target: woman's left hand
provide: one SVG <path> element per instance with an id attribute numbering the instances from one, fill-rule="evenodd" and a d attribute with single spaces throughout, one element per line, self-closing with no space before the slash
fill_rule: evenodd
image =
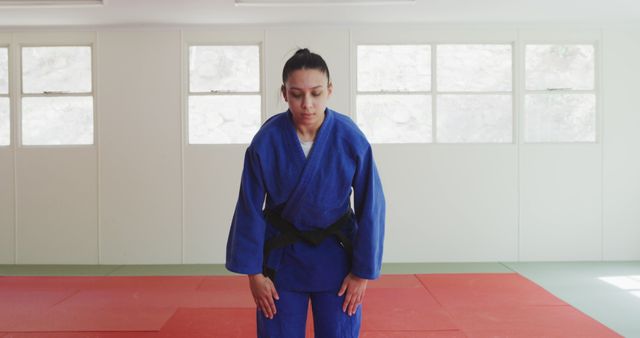
<path id="1" fill-rule="evenodd" d="M 361 304 L 364 297 L 367 284 L 367 280 L 356 276 L 350 273 L 345 277 L 340 290 L 337 296 L 341 296 L 346 293 L 345 300 L 343 304 L 343 312 L 347 312 L 349 316 L 355 314 L 357 306 Z"/>

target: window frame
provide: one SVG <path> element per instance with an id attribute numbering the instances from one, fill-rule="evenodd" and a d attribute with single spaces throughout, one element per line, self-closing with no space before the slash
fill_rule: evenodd
<path id="1" fill-rule="evenodd" d="M 349 41 L 350 47 L 350 69 L 357 69 L 357 45 L 410 44 L 512 44 L 514 56 L 512 61 L 513 73 L 513 143 L 413 143 L 417 145 L 424 145 L 440 147 L 477 146 L 489 145 L 496 146 L 508 146 L 583 145 L 589 146 L 601 144 L 603 139 L 603 120 L 604 104 L 602 75 L 603 69 L 603 33 L 601 28 L 588 24 L 548 25 L 544 26 L 523 24 L 519 26 L 505 25 L 469 24 L 465 25 L 431 24 L 408 24 L 392 28 L 380 25 L 371 25 L 351 28 Z M 596 129 L 595 142 L 549 143 L 528 143 L 524 141 L 524 67 L 524 48 L 525 44 L 590 44 L 595 46 L 595 61 Z M 352 72 L 350 79 L 351 94 L 350 99 L 351 117 L 357 121 L 356 104 L 356 72 Z M 392 146 L 412 143 L 375 143 L 377 145 Z M 432 90 L 438 85 L 432 79 Z M 434 117 L 438 113 L 434 108 Z"/>
<path id="2" fill-rule="evenodd" d="M 432 131 L 435 144 L 481 145 L 503 145 L 514 144 L 516 139 L 516 75 L 516 55 L 515 53 L 516 45 L 515 41 L 505 42 L 487 42 L 476 41 L 472 42 L 441 42 L 434 44 L 434 49 L 432 58 L 435 58 L 433 64 L 433 73 L 437 72 L 437 54 L 438 46 L 443 45 L 509 45 L 511 48 L 511 91 L 438 91 L 437 74 L 433 74 L 434 82 L 433 99 L 434 103 L 433 108 L 434 122 Z M 439 114 L 437 109 L 438 105 L 437 97 L 440 95 L 469 95 L 474 96 L 487 95 L 507 95 L 511 95 L 511 139 L 506 142 L 446 142 L 438 141 L 438 130 L 437 119 Z"/>
<path id="3" fill-rule="evenodd" d="M 260 125 L 264 120 L 264 97 L 263 93 L 264 85 L 264 74 L 263 76 L 264 59 L 263 42 L 244 42 L 228 43 L 222 42 L 206 43 L 190 41 L 183 43 L 184 48 L 186 68 L 184 73 L 185 79 L 185 91 L 184 132 L 185 134 L 184 139 L 185 145 L 192 146 L 207 146 L 224 145 L 247 144 L 251 141 L 249 139 L 247 142 L 229 143 L 190 143 L 189 108 L 189 99 L 193 96 L 253 96 L 257 95 L 260 96 Z M 199 46 L 206 47 L 249 46 L 258 47 L 259 76 L 258 83 L 258 91 L 253 92 L 245 91 L 222 91 L 212 90 L 208 92 L 192 92 L 190 86 L 190 48 Z"/>
<path id="4" fill-rule="evenodd" d="M 517 89 L 516 64 L 516 41 L 484 40 L 480 39 L 476 41 L 446 40 L 427 42 L 401 43 L 397 42 L 386 43 L 366 42 L 361 42 L 351 43 L 355 53 L 354 61 L 354 81 L 353 88 L 355 88 L 352 106 L 354 121 L 358 121 L 357 107 L 356 103 L 358 95 L 408 94 L 421 95 L 429 95 L 431 99 L 431 139 L 426 142 L 371 142 L 374 144 L 420 144 L 443 145 L 510 145 L 516 143 L 517 135 L 517 112 L 516 93 Z M 506 142 L 446 142 L 438 141 L 438 95 L 504 95 L 508 93 L 511 97 L 511 114 L 512 118 L 511 129 L 511 139 Z M 493 91 L 490 92 L 486 91 L 468 92 L 460 91 L 446 91 L 441 92 L 438 90 L 437 71 L 438 62 L 437 57 L 438 45 L 509 45 L 511 49 L 511 91 L 507 92 Z M 406 45 L 429 46 L 431 55 L 431 82 L 430 91 L 386 91 L 373 92 L 367 91 L 359 91 L 358 86 L 358 63 L 357 52 L 359 46 L 396 46 L 399 45 Z"/>
<path id="5" fill-rule="evenodd" d="M 181 35 L 181 77 L 182 83 L 181 98 L 182 108 L 181 112 L 182 130 L 181 138 L 183 147 L 215 147 L 244 146 L 250 142 L 244 143 L 233 143 L 217 144 L 213 143 L 199 144 L 190 144 L 189 141 L 189 84 L 189 48 L 193 45 L 255 45 L 259 46 L 260 98 L 260 123 L 264 122 L 266 118 L 266 95 L 263 94 L 266 87 L 265 60 L 265 31 L 262 29 L 235 29 L 231 27 L 221 27 L 214 30 L 204 29 L 182 30 Z"/>
<path id="6" fill-rule="evenodd" d="M 14 131 L 16 144 L 18 148 L 32 149 L 39 148 L 53 148 L 57 149 L 66 148 L 92 148 L 96 147 L 99 141 L 97 93 L 97 51 L 95 33 L 64 34 L 52 34 L 48 36 L 36 33 L 22 34 L 16 34 L 14 37 L 16 64 L 12 69 L 15 73 L 15 86 L 16 90 L 15 97 Z M 24 97 L 92 97 L 92 103 L 93 135 L 91 144 L 62 144 L 56 145 L 44 144 L 26 145 L 23 143 L 22 116 L 22 102 Z M 22 51 L 24 47 L 89 47 L 91 52 L 91 92 L 83 93 L 71 93 L 25 94 L 23 88 L 23 68 Z"/>
<path id="7" fill-rule="evenodd" d="M 519 131 L 521 144 L 532 145 L 581 145 L 600 144 L 602 136 L 601 133 L 601 121 L 602 103 L 600 70 L 601 66 L 600 47 L 601 43 L 596 39 L 527 39 L 520 41 L 520 47 L 521 79 L 519 85 L 519 91 L 520 109 L 522 122 Z M 527 141 L 525 131 L 527 126 L 526 113 L 526 101 L 527 95 L 535 95 L 538 94 L 548 94 L 552 95 L 575 94 L 593 94 L 595 99 L 594 141 Z M 549 90 L 530 90 L 526 88 L 526 47 L 530 45 L 591 45 L 594 49 L 594 85 L 592 90 L 555 89 Z"/>
<path id="8" fill-rule="evenodd" d="M 378 95 L 382 96 L 387 95 L 419 95 L 429 96 L 431 100 L 431 137 L 425 142 L 370 142 L 373 144 L 434 144 L 436 139 L 434 128 L 436 122 L 435 115 L 435 98 L 434 94 L 435 82 L 435 58 L 434 43 L 358 43 L 354 45 L 355 65 L 353 73 L 353 77 L 355 78 L 353 103 L 352 107 L 353 115 L 353 120 L 358 123 L 357 99 L 359 95 Z M 418 91 L 388 91 L 384 90 L 378 91 L 360 91 L 358 88 L 358 46 L 425 46 L 429 47 L 430 61 L 430 90 L 426 91 L 416 90 Z"/>

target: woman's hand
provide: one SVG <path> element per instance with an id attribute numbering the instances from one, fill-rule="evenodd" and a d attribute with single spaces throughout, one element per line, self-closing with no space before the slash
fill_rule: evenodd
<path id="1" fill-rule="evenodd" d="M 367 284 L 367 280 L 356 276 L 350 273 L 345 277 L 340 290 L 337 296 L 342 296 L 346 290 L 346 295 L 345 300 L 343 304 L 343 312 L 347 312 L 349 316 L 353 315 L 356 312 L 357 306 L 361 304 L 364 297 Z"/>
<path id="2" fill-rule="evenodd" d="M 276 313 L 276 307 L 273 299 L 279 300 L 279 296 L 273 283 L 270 279 L 261 274 L 255 274 L 253 275 L 249 275 L 250 288 L 255 302 L 259 310 L 261 310 L 266 318 L 272 319 Z"/>

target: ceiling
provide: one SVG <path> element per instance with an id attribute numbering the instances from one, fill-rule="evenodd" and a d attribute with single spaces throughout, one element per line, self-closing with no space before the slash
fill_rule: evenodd
<path id="1" fill-rule="evenodd" d="M 0 27 L 47 26 L 106 26 L 129 25 L 184 25 L 314 23 L 319 24 L 338 23 L 342 24 L 388 22 L 417 23 L 463 23 L 582 22 L 640 22 L 640 1 L 636 0 L 417 0 L 412 4 L 382 5 L 256 7 L 234 6 L 234 0 L 105 0 L 105 5 L 96 7 L 34 8 L 0 8 Z"/>

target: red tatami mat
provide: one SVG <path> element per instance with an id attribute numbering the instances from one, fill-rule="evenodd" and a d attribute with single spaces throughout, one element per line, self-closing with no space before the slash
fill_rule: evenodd
<path id="1" fill-rule="evenodd" d="M 517 308 L 490 308 L 478 310 L 457 308 L 451 311 L 457 322 L 464 330 L 468 337 L 487 337 L 491 336 L 506 337 L 579 337 L 583 338 L 620 337 L 610 329 L 568 305 L 562 306 L 537 306 Z"/>
<path id="2" fill-rule="evenodd" d="M 368 289 L 375 288 L 423 288 L 423 286 L 419 279 L 414 275 L 381 275 L 377 280 L 369 281 L 367 287 Z"/>
<path id="3" fill-rule="evenodd" d="M 205 305 L 208 307 L 224 307 L 235 308 L 239 307 L 246 308 L 252 308 L 256 305 L 249 290 L 249 283 L 247 277 L 243 276 L 230 276 L 222 278 L 205 278 L 198 288 L 196 294 L 197 298 L 193 299 L 188 302 L 184 301 L 182 307 L 201 307 Z"/>
<path id="4" fill-rule="evenodd" d="M 450 316 L 431 296 L 427 291 L 421 288 L 404 288 L 400 289 L 386 288 L 372 288 L 366 290 L 364 302 L 362 329 L 370 331 L 380 331 L 409 330 L 413 331 L 446 330 L 457 329 Z"/>
<path id="5" fill-rule="evenodd" d="M 220 337 L 238 338 L 245 337 L 253 337 L 257 336 L 255 320 L 256 314 L 256 309 L 236 308 L 179 308 L 176 312 L 162 329 L 159 336 L 164 338 L 179 337 L 199 338 Z"/>
<path id="6" fill-rule="evenodd" d="M 83 290 L 44 312 L 39 318 L 15 323 L 9 328 L 11 332 L 22 331 L 158 331 L 163 325 L 175 312 L 175 305 L 167 304 L 156 304 L 157 300 L 162 298 L 162 292 L 145 292 L 126 294 L 111 292 L 87 290 Z"/>
<path id="7" fill-rule="evenodd" d="M 43 287 L 31 289 L 27 287 L 16 287 L 14 288 L 0 285 L 0 331 L 11 331 L 11 326 L 17 323 L 26 323 L 31 321 L 35 318 L 42 318 L 43 314 L 49 309 L 55 305 L 63 301 L 75 293 L 77 289 L 59 289 L 52 287 L 48 289 Z"/>
<path id="8" fill-rule="evenodd" d="M 361 332 L 360 338 L 463 338 L 467 337 L 462 332 L 457 330 L 451 331 L 367 331 Z"/>
<path id="9" fill-rule="evenodd" d="M 91 277 L 6 277 L 0 277 L 0 338 L 101 338 L 202 337 L 251 338 L 256 336 L 255 318 L 256 311 L 245 276 Z M 419 275 L 387 275 L 369 283 L 364 302 L 361 337 L 365 338 L 518 337 L 620 337 L 616 333 L 555 297 L 534 283 L 516 274 L 423 274 Z M 312 324 L 309 320 L 306 337 L 312 337 Z"/>
<path id="10" fill-rule="evenodd" d="M 160 337 L 160 333 L 156 331 L 147 332 L 143 331 L 115 331 L 111 332 L 18 332 L 6 333 L 5 337 L 0 334 L 0 338 L 156 338 Z"/>
<path id="11" fill-rule="evenodd" d="M 565 303 L 536 284 L 517 274 L 507 274 L 503 273 L 497 274 L 489 273 L 485 274 L 438 274 L 416 275 L 419 279 L 440 304 L 448 308 L 460 306 L 507 307 L 516 305 L 521 306 L 544 305 L 564 305 Z"/>
<path id="12" fill-rule="evenodd" d="M 469 337 L 621 337 L 613 331 L 557 298 L 536 284 L 517 274 L 430 274 L 428 275 L 417 275 L 425 287 L 451 316 L 457 325 Z"/>

